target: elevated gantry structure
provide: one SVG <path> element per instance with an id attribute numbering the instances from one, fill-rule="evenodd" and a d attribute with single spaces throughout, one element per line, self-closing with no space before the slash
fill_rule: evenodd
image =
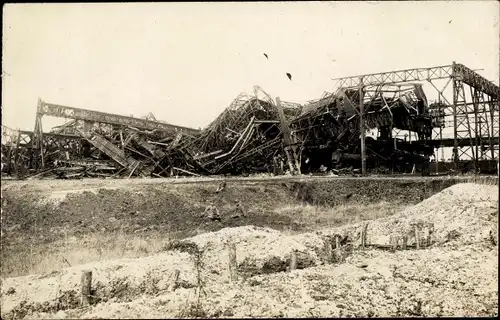
<path id="1" fill-rule="evenodd" d="M 453 147 L 453 161 L 456 169 L 460 161 L 472 161 L 476 170 L 479 166 L 479 161 L 494 160 L 498 161 L 500 140 L 499 123 L 499 105 L 500 87 L 464 65 L 454 62 L 450 65 L 427 68 L 418 68 L 338 78 L 334 79 L 335 83 L 334 91 L 350 89 L 359 90 L 360 101 L 353 101 L 362 114 L 363 105 L 374 99 L 378 88 L 385 86 L 403 85 L 410 82 L 429 83 L 437 92 L 438 102 L 429 108 L 429 112 L 445 119 L 443 125 L 433 129 L 432 141 L 429 142 L 437 148 Z M 362 152 L 363 170 L 365 165 L 364 136 L 364 128 L 363 121 L 361 118 Z M 444 137 L 443 132 L 447 127 L 452 129 L 452 136 Z M 445 83 L 441 89 L 437 86 L 438 82 Z M 448 92 L 451 83 L 452 97 Z"/>

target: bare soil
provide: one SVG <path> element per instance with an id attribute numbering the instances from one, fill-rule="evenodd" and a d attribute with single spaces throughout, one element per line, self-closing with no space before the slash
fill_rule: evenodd
<path id="1" fill-rule="evenodd" d="M 189 233 L 201 227 L 206 231 L 214 231 L 226 227 L 249 225 L 265 226 L 277 229 L 290 228 L 301 232 L 306 226 L 297 224 L 286 214 L 276 214 L 275 209 L 290 206 L 310 205 L 328 207 L 351 204 L 366 205 L 384 201 L 389 203 L 408 204 L 416 203 L 458 182 L 454 179 L 304 179 L 296 181 L 291 179 L 252 181 L 228 180 L 226 189 L 216 194 L 219 181 L 197 180 L 180 183 L 174 180 L 161 179 L 139 180 L 38 181 L 2 183 L 2 204 L 3 214 L 2 229 L 5 234 L 3 240 L 6 245 L 23 243 L 27 234 L 37 236 L 36 242 L 52 241 L 70 236 L 102 231 L 107 232 L 117 231 L 136 232 L 149 228 L 168 233 L 174 232 Z M 210 204 L 215 205 L 223 217 L 222 221 L 206 221 L 200 214 Z M 238 201 L 249 214 L 239 219 L 231 219 Z"/>
<path id="2" fill-rule="evenodd" d="M 458 184 L 454 179 L 383 180 L 320 179 L 305 181 L 249 181 L 229 182 L 223 191 L 217 194 L 218 181 L 192 184 L 155 183 L 91 186 L 83 184 L 80 190 L 75 182 L 51 184 L 43 180 L 34 185 L 15 183 L 2 187 L 2 259 L 1 314 L 3 319 L 42 318 L 107 318 L 245 317 L 382 316 L 495 316 L 498 306 L 498 228 L 498 185 Z M 414 225 L 434 224 L 433 245 L 427 248 L 390 251 L 368 247 L 360 251 L 360 232 L 367 221 L 367 243 L 384 246 L 390 245 L 390 236 L 408 236 L 410 247 L 415 244 Z M 141 258 L 125 259 L 124 252 L 104 253 L 96 262 L 68 260 L 68 253 L 78 248 L 84 253 L 89 247 L 110 241 L 114 237 L 119 237 L 135 251 L 145 248 Z M 81 308 L 79 300 L 81 270 L 93 270 L 91 307 Z M 230 282 L 227 247 L 230 243 L 236 245 L 238 280 Z M 200 215 L 208 203 L 217 206 L 222 215 L 222 221 L 208 221 Z M 349 239 L 349 244 L 329 255 L 327 248 L 334 234 Z M 28 250 L 44 254 L 53 260 L 28 261 Z M 246 216 L 233 219 L 237 199 L 244 208 Z M 297 270 L 287 272 L 292 251 L 297 255 Z M 54 262 L 55 255 L 62 255 L 67 267 Z M 174 281 L 175 270 L 179 270 L 179 279 Z M 49 268 L 50 262 L 58 268 Z"/>
<path id="3" fill-rule="evenodd" d="M 235 227 L 249 225 L 267 227 L 290 233 L 294 233 L 314 230 L 319 226 L 333 226 L 390 215 L 411 204 L 416 203 L 449 186 L 461 181 L 460 179 L 386 178 L 278 178 L 229 179 L 223 192 L 215 193 L 222 179 L 195 178 L 171 179 L 149 179 L 111 180 L 107 179 L 8 181 L 2 182 L 2 265 L 0 269 L 1 276 L 16 276 L 55 270 L 55 269 L 107 258 L 137 257 L 159 252 L 168 240 L 189 237 L 205 232 L 216 231 L 226 227 Z M 211 220 L 202 215 L 209 205 L 216 206 L 222 220 Z M 246 214 L 235 217 L 239 205 Z"/>

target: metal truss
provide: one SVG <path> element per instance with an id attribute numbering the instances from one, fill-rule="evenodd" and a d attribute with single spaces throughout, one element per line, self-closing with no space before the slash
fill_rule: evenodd
<path id="1" fill-rule="evenodd" d="M 77 108 L 47 103 L 40 100 L 37 110 L 37 118 L 46 115 L 62 118 L 66 118 L 78 120 L 82 120 L 90 122 L 111 124 L 125 126 L 131 126 L 138 129 L 147 130 L 182 131 L 189 133 L 195 133 L 200 130 L 179 126 L 172 125 L 167 123 L 159 122 L 151 120 L 135 118 L 131 117 Z"/>
<path id="2" fill-rule="evenodd" d="M 360 80 L 362 77 L 363 85 L 365 86 L 394 84 L 407 82 L 443 79 L 451 77 L 453 69 L 451 65 L 441 66 L 429 68 L 425 68 L 409 69 L 396 71 L 362 75 L 350 77 L 337 78 L 332 80 L 336 81 L 335 86 L 337 88 L 342 88 L 346 89 L 351 88 L 358 88 L 360 84 Z"/>
<path id="3" fill-rule="evenodd" d="M 453 128 L 452 146 L 453 150 L 453 160 L 456 169 L 460 161 L 472 161 L 476 170 L 479 168 L 478 162 L 485 160 L 499 160 L 499 106 L 500 88 L 465 65 L 454 62 L 450 65 L 427 68 L 420 68 L 378 73 L 333 79 L 335 83 L 334 92 L 347 89 L 362 90 L 364 97 L 362 101 L 366 102 L 374 97 L 372 88 L 393 85 L 403 85 L 409 82 L 427 82 L 435 89 L 438 95 L 439 103 L 428 109 L 436 119 L 444 119 L 444 123 L 433 130 L 431 144 L 439 148 L 450 146 L 450 137 L 443 137 L 443 129 L 450 124 Z M 445 92 L 452 84 L 453 98 L 447 97 Z M 447 80 L 443 88 L 437 86 L 436 80 Z M 359 109 L 360 102 L 353 101 Z"/>
<path id="4" fill-rule="evenodd" d="M 173 125 L 163 122 L 156 121 L 150 112 L 147 119 L 142 119 L 96 111 L 76 108 L 55 104 L 47 103 L 39 99 L 37 109 L 34 132 L 30 136 L 31 148 L 40 149 L 40 153 L 42 168 L 45 167 L 45 160 L 46 148 L 51 149 L 68 150 L 73 148 L 81 138 L 79 135 L 69 135 L 49 133 L 44 133 L 42 126 L 42 117 L 46 115 L 60 118 L 71 119 L 79 123 L 83 122 L 84 131 L 94 124 L 101 124 L 128 127 L 133 127 L 140 130 L 157 130 L 169 132 L 173 134 L 181 133 L 190 134 L 195 134 L 200 130 L 186 127 Z M 66 129 L 60 128 L 64 131 Z"/>
<path id="5" fill-rule="evenodd" d="M 7 165 L 6 171 L 10 173 L 13 172 L 18 177 L 23 176 L 27 168 L 28 168 L 34 163 L 33 154 L 31 153 L 29 148 L 21 148 L 21 146 L 28 146 L 31 142 L 31 136 L 19 130 L 13 130 L 2 125 L 2 164 Z"/>

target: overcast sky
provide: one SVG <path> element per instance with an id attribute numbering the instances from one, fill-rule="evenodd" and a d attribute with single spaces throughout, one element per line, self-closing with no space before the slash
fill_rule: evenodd
<path id="1" fill-rule="evenodd" d="M 485 69 L 480 74 L 497 83 L 499 78 L 499 5 L 498 1 L 391 2 L 289 3 L 283 2 L 235 3 L 65 4 L 17 4 L 4 6 L 3 32 L 2 123 L 10 127 L 33 131 L 38 96 L 48 102 L 126 115 L 144 116 L 151 111 L 160 119 L 175 124 L 202 128 L 211 121 L 242 91 L 251 92 L 253 85 L 259 85 L 270 95 L 288 101 L 303 102 L 321 97 L 324 91 L 332 91 L 333 82 L 330 78 L 402 69 L 443 65 L 456 61 L 474 69 Z M 44 130 L 48 130 L 53 123 L 44 119 Z M 293 80 L 289 81 L 285 72 L 293 74 Z"/>

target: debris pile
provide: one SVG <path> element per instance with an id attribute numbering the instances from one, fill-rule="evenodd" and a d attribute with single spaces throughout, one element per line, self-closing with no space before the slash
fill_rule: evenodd
<path id="1" fill-rule="evenodd" d="M 361 163 L 359 128 L 360 111 L 358 107 L 359 93 L 354 90 L 339 90 L 334 94 L 327 94 L 321 99 L 304 105 L 274 100 L 260 88 L 256 86 L 252 95 L 242 94 L 210 124 L 202 130 L 176 126 L 158 120 L 150 113 L 142 119 L 56 105 L 39 101 L 35 131 L 16 131 L 2 126 L 2 173 L 20 178 L 35 178 L 48 177 L 65 179 L 88 177 L 166 177 L 184 175 L 196 176 L 201 175 L 272 173 L 278 175 L 287 172 L 294 174 L 320 172 L 359 169 Z M 399 172 L 417 169 L 426 174 L 432 147 L 427 144 L 433 127 L 439 125 L 436 116 L 431 116 L 424 93 L 419 85 L 410 85 L 396 90 L 390 86 L 378 87 L 371 100 L 364 103 L 364 117 L 367 130 L 378 130 L 378 139 L 367 137 L 367 167 L 375 170 L 382 168 Z M 55 127 L 48 133 L 41 130 L 41 119 L 44 114 L 72 120 L 63 125 Z M 392 137 L 392 128 L 416 132 L 419 140 L 407 141 Z"/>
<path id="2" fill-rule="evenodd" d="M 364 114 L 365 130 L 379 129 L 377 139 L 366 136 L 367 166 L 375 171 L 385 167 L 397 171 L 404 171 L 405 167 L 417 165 L 422 172 L 428 171 L 428 161 L 433 152 L 433 148 L 427 144 L 431 138 L 432 128 L 441 125 L 435 116 L 431 116 L 425 95 L 420 85 L 411 85 L 395 88 L 391 86 L 377 87 L 369 103 L 364 103 Z M 361 161 L 360 140 L 360 112 L 358 108 L 359 92 L 355 90 L 346 90 L 340 89 L 334 94 L 326 93 L 323 98 L 304 107 L 304 112 L 292 121 L 293 131 L 302 145 L 302 157 L 306 160 L 304 164 L 310 170 L 318 170 L 322 166 L 330 166 L 336 169 L 341 169 L 351 167 L 358 167 Z M 394 138 L 392 134 L 392 128 L 415 132 L 418 136 L 418 140 L 411 142 Z M 325 163 L 324 158 L 331 159 L 331 163 Z"/>

